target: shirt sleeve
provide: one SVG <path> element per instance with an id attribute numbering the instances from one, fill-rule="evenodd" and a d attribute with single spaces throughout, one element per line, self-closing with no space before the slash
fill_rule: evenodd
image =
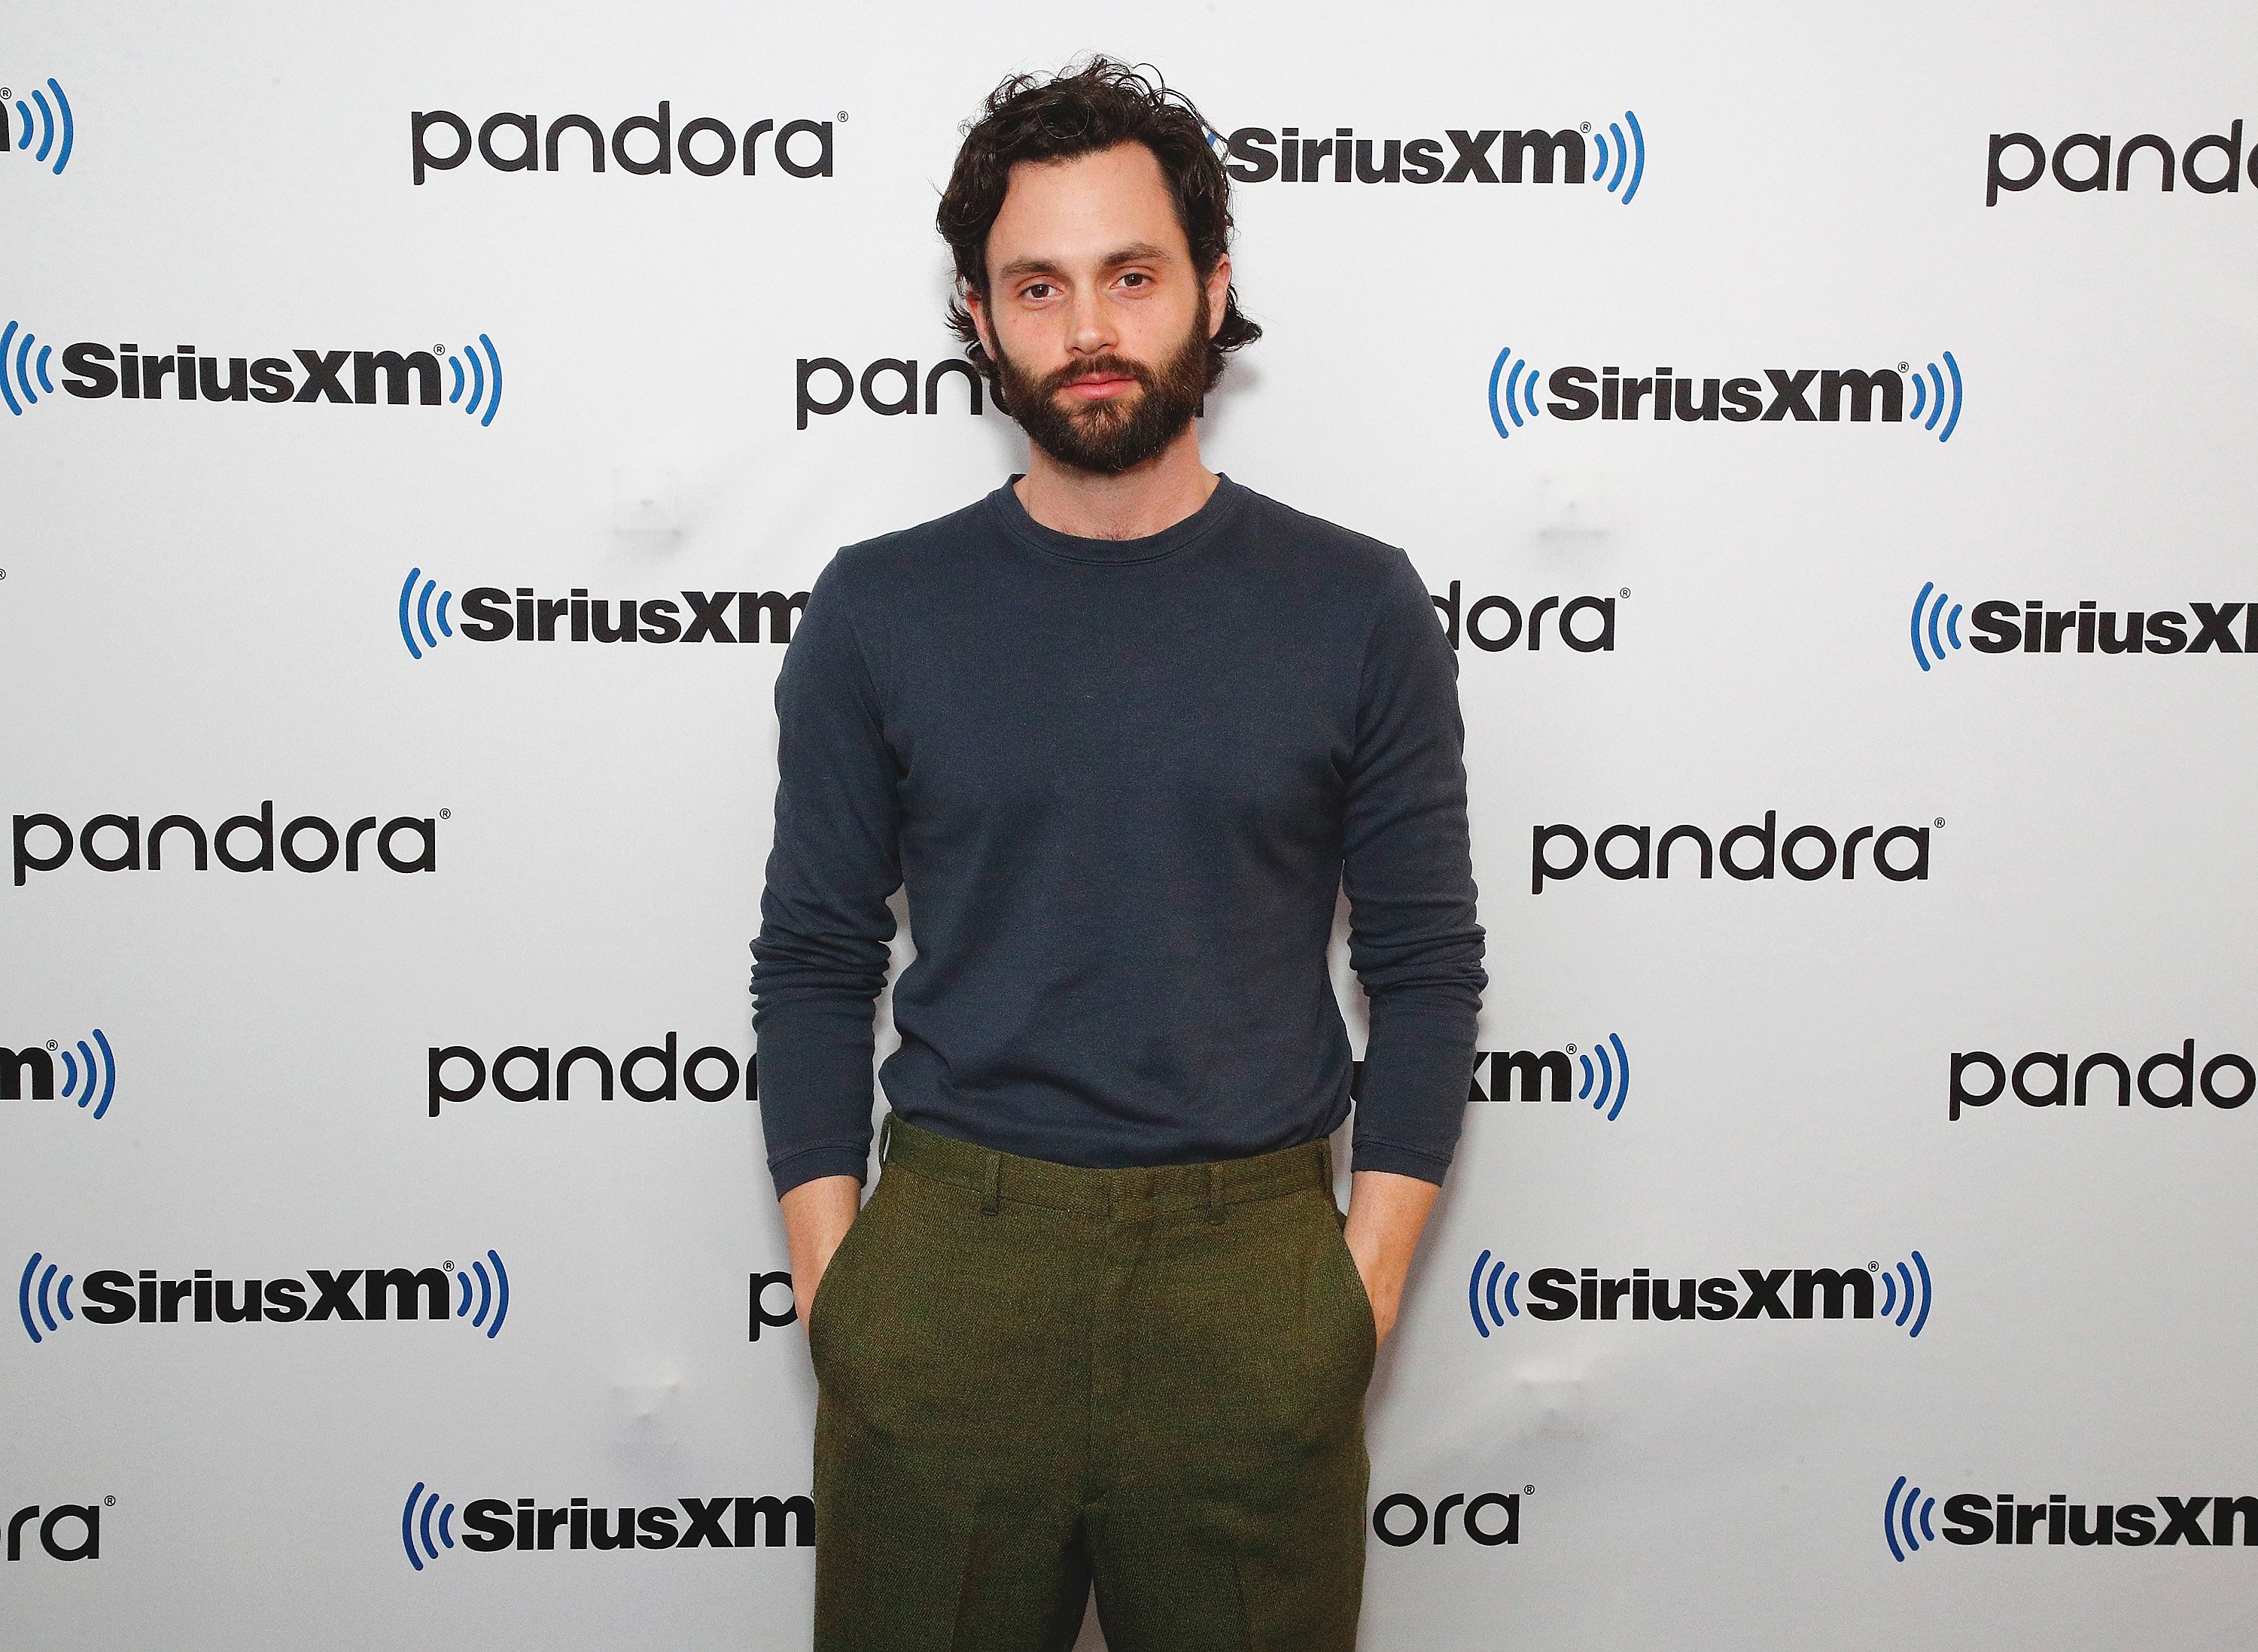
<path id="1" fill-rule="evenodd" d="M 1369 1033 L 1353 1132 L 1353 1168 L 1389 1171 L 1440 1183 L 1452 1159 L 1473 1079 L 1477 1018 L 1487 979 L 1482 965 L 1484 933 L 1476 919 L 1456 662 L 1424 585 L 1407 558 L 1398 551 L 1363 661 L 1355 750 L 1346 791 L 1343 876 L 1351 911 L 1350 960 L 1369 1001 Z"/>
<path id="2" fill-rule="evenodd" d="M 837 558 L 816 581 L 777 679 L 778 774 L 774 828 L 751 975 L 759 1065 L 759 1099 L 769 1166 L 778 1197 L 806 1181 L 836 1173 L 864 1178 L 872 1134 L 875 1001 L 884 985 L 895 925 L 887 900 L 899 885 L 898 770 L 884 734 L 878 692 L 851 617 Z"/>

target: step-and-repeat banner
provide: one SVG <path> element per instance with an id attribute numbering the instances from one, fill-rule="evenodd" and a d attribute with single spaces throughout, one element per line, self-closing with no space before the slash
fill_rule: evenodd
<path id="1" fill-rule="evenodd" d="M 945 513 L 998 484 L 1025 451 L 948 342 L 934 208 L 963 121 L 1001 74 L 1097 49 L 1154 62 L 1202 104 L 1238 188 L 1239 290 L 1266 330 L 1205 412 L 1210 462 L 1262 492 L 1408 549 L 1457 653 L 1491 980 L 1464 1141 L 1373 1392 L 1368 1648 L 2218 1648 L 2258 1632 L 2253 735 L 2258 734 L 2256 25 L 2212 6 L 1678 7 L 1150 5 L 1104 32 L 1034 6 L 756 8 L 672 0 L 638 7 L 47 7 L 0 32 L 0 813 L 10 824 L 0 974 L 0 1619 L 18 1648 L 804 1647 L 811 1592 L 813 1385 L 760 1144 L 746 980 L 774 787 L 772 684 L 811 583 L 835 547 Z"/>

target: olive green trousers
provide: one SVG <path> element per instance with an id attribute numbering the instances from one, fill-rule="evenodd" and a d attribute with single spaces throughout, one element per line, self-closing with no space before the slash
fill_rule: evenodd
<path id="1" fill-rule="evenodd" d="M 881 1139 L 882 1178 L 820 1282 L 807 1328 L 819 1386 L 813 1488 L 817 1510 L 815 1652 L 1062 1652 L 1073 1644 L 1093 1585 L 1110 1652 L 1351 1652 L 1360 1604 L 1367 1477 L 1361 1410 L 1374 1358 L 1374 1324 L 1332 1195 L 1327 1143 L 1207 1165 L 1097 1171 L 994 1152 L 889 1118 Z"/>

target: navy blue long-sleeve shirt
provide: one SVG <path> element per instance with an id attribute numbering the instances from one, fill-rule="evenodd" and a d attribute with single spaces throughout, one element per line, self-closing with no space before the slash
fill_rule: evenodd
<path id="1" fill-rule="evenodd" d="M 1035 523 L 1008 485 L 952 516 L 841 550 L 816 582 L 778 679 L 779 789 L 752 978 L 767 1157 L 778 1195 L 818 1175 L 864 1174 L 871 1134 L 874 1015 L 894 929 L 888 897 L 904 888 L 917 951 L 892 997 L 901 1045 L 878 1074 L 892 1107 L 912 1123 L 990 1148 L 1085 1166 L 1152 1166 L 1252 1155 L 1310 1141 L 1337 1128 L 1350 1107 L 1351 1054 L 1325 955 L 1338 890 L 1351 902 L 1351 961 L 1370 1003 L 1369 1034 L 1354 1130 L 1353 1166 L 1442 1181 L 1468 1097 L 1483 970 L 1471 869 L 1455 661 L 1421 580 L 1402 552 L 1286 507 L 1224 479 L 1202 510 L 1154 536 L 1125 541 L 1085 540 Z"/>

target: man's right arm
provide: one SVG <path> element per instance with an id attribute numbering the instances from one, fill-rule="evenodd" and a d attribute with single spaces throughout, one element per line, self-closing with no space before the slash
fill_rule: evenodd
<path id="1" fill-rule="evenodd" d="M 884 737 L 878 689 L 849 614 L 838 559 L 817 579 L 777 680 L 778 776 L 774 827 L 751 978 L 759 1063 L 759 1099 L 769 1167 L 780 1199 L 811 1182 L 834 1182 L 834 1191 L 786 1205 L 798 1284 L 804 1248 L 817 1274 L 853 1216 L 854 1202 L 841 1194 L 864 1177 L 870 1142 L 875 1001 L 884 985 L 895 921 L 886 902 L 900 883 L 896 762 Z"/>
<path id="2" fill-rule="evenodd" d="M 805 1329 L 821 1276 L 860 1209 L 860 1181 L 855 1177 L 841 1174 L 820 1176 L 797 1185 L 781 1197 L 780 1209 L 787 1236 L 792 1287 L 800 1322 Z"/>

